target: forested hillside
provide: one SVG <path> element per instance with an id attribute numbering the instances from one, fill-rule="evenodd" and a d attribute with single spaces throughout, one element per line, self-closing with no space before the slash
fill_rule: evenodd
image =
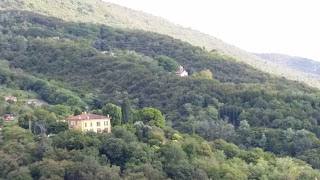
<path id="1" fill-rule="evenodd" d="M 171 23 L 161 18 L 144 13 L 140 11 L 136 11 L 107 2 L 100 0 L 92 0 L 88 1 L 84 0 L 72 0 L 68 1 L 58 0 L 50 0 L 45 1 L 41 0 L 2 0 L 0 3 L 0 9 L 9 10 L 24 10 L 39 13 L 48 16 L 61 18 L 68 21 L 79 22 L 99 23 L 118 28 L 123 28 L 135 30 L 142 30 L 154 32 L 167 35 L 173 37 L 200 47 L 204 47 L 207 51 L 216 50 L 228 55 L 236 57 L 238 61 L 241 61 L 253 67 L 262 71 L 284 77 L 291 80 L 295 80 L 306 83 L 311 86 L 320 88 L 320 78 L 318 75 L 314 76 L 312 74 L 298 71 L 287 66 L 282 65 L 265 60 L 254 54 L 250 53 L 228 44 L 212 36 L 187 28 Z M 214 21 L 207 23 L 215 23 Z"/>
<path id="2" fill-rule="evenodd" d="M 81 179 L 121 179 L 145 178 L 150 179 L 280 179 L 313 179 L 320 176 L 319 171 L 311 168 L 319 168 L 320 134 L 319 91 L 299 82 L 278 78 L 255 69 L 219 52 L 209 52 L 168 36 L 136 30 L 127 30 L 96 24 L 69 22 L 28 12 L 6 11 L 0 13 L 0 57 L 1 61 L 0 84 L 9 89 L 23 90 L 34 93 L 40 98 L 49 103 L 48 107 L 34 107 L 22 112 L 20 104 L 12 113 L 17 116 L 19 127 L 8 125 L 4 128 L 0 148 L 1 165 L 14 161 L 6 171 L 2 171 L 1 178 L 14 179 L 27 176 L 36 179 L 50 178 Z M 56 124 L 55 120 L 62 119 L 87 109 L 93 113 L 102 114 L 113 112 L 117 120 L 112 134 L 106 135 L 68 131 Z M 33 134 L 21 128 L 28 128 L 28 122 L 36 122 L 41 119 L 56 136 L 50 139 Z M 183 65 L 189 73 L 189 77 L 178 77 L 171 71 L 178 64 Z M 4 103 L 2 108 L 3 114 L 9 113 L 8 104 Z M 127 112 L 129 108 L 132 112 L 121 118 L 116 112 Z"/>
<path id="3" fill-rule="evenodd" d="M 320 75 L 320 62 L 318 61 L 300 57 L 286 55 L 282 54 L 272 53 L 266 53 L 262 54 L 256 54 L 266 60 L 282 65 L 292 68 L 302 72 L 308 73 L 311 75 Z"/>

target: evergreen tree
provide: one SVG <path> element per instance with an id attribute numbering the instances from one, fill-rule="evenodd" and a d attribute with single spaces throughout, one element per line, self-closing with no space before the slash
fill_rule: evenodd
<path id="1" fill-rule="evenodd" d="M 133 122 L 133 111 L 131 105 L 131 104 L 128 98 L 125 98 L 122 103 L 121 107 L 122 113 L 122 121 L 123 123 L 127 123 L 132 124 Z"/>

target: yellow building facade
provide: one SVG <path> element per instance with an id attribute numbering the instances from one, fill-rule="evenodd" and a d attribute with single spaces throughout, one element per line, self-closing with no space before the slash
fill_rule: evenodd
<path id="1" fill-rule="evenodd" d="M 83 114 L 75 116 L 65 119 L 65 122 L 67 122 L 69 126 L 69 130 L 70 129 L 78 130 L 84 132 L 92 131 L 98 133 L 111 133 L 111 126 L 110 119 L 112 119 L 108 116 L 104 116 L 93 114 L 89 114 L 83 113 Z"/>

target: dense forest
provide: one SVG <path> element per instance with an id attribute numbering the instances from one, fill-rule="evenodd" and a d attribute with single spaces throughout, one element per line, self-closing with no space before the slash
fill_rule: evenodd
<path id="1" fill-rule="evenodd" d="M 17 117 L 17 124 L 1 122 L 3 129 L 0 145 L 0 166 L 2 170 L 0 177 L 6 179 L 18 179 L 24 177 L 31 179 L 132 179 L 137 178 L 146 179 L 313 179 L 320 176 L 320 172 L 314 169 L 320 168 L 320 122 L 319 91 L 299 82 L 291 81 L 261 72 L 217 51 L 207 52 L 201 47 L 196 47 L 168 36 L 142 31 L 118 29 L 102 25 L 69 22 L 28 12 L 4 11 L 0 15 L 0 86 L 3 91 L 2 97 L 10 93 L 23 100 L 28 96 L 46 101 L 48 105 L 41 107 L 28 107 L 21 101 L 8 103 L 1 98 L 0 115 L 13 114 Z M 82 133 L 68 130 L 66 125 L 55 121 L 78 113 L 87 109 L 96 114 L 110 114 L 113 118 L 113 134 Z M 180 65 L 184 66 L 189 73 L 189 77 L 178 77 L 172 72 Z M 38 128 L 39 120 L 45 124 L 47 133 L 56 134 L 49 138 L 40 134 Z M 30 127 L 29 122 L 32 122 L 32 133 L 28 131 Z"/>
<path id="2" fill-rule="evenodd" d="M 168 35 L 177 39 L 190 43 L 195 46 L 199 46 L 204 48 L 209 51 L 213 50 L 217 50 L 235 57 L 239 60 L 262 71 L 285 77 L 288 79 L 304 82 L 313 87 L 316 87 L 320 89 L 320 77 L 313 75 L 310 73 L 303 72 L 281 64 L 268 61 L 234 46 L 226 43 L 219 39 L 212 36 L 193 29 L 184 27 L 170 22 L 160 17 L 145 13 L 141 11 L 137 11 L 111 3 L 106 0 L 69 0 L 71 1 L 55 0 L 2 0 L 0 3 L 0 9 L 7 10 L 15 10 L 36 12 L 43 15 L 48 16 L 57 17 L 67 21 L 104 24 L 111 27 L 127 29 L 136 29 Z M 215 21 L 209 22 L 209 24 L 215 25 Z"/>

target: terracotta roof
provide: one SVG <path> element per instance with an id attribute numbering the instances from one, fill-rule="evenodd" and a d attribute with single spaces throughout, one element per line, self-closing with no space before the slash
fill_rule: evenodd
<path id="1" fill-rule="evenodd" d="M 75 120 L 81 120 L 88 119 L 92 120 L 99 119 L 107 119 L 111 118 L 107 116 L 103 116 L 94 114 L 83 114 L 75 116 L 65 119 L 66 121 Z"/>
<path id="2" fill-rule="evenodd" d="M 17 101 L 17 97 L 13 96 L 5 96 L 5 99 L 6 101 L 9 100 Z"/>

